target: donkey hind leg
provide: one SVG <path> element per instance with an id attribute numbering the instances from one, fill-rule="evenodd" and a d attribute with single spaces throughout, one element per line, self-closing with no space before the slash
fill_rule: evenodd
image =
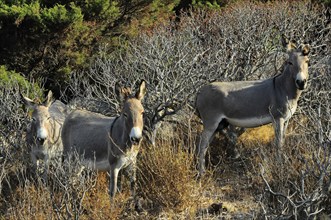
<path id="1" fill-rule="evenodd" d="M 201 138 L 198 149 L 199 161 L 199 177 L 203 176 L 203 175 L 205 172 L 205 158 L 207 150 L 209 144 L 212 140 L 215 134 L 215 132 L 219 126 L 219 122 L 213 123 L 214 124 L 204 126 L 203 133 L 202 131 Z"/>
<path id="2" fill-rule="evenodd" d="M 120 170 L 119 170 L 117 178 L 117 186 L 116 184 L 117 188 L 116 192 L 119 192 L 119 194 L 122 190 L 122 173 L 124 173 L 124 170 L 122 169 Z"/>
<path id="3" fill-rule="evenodd" d="M 231 124 L 228 128 L 227 132 L 227 136 L 230 142 L 230 145 L 227 146 L 227 152 L 232 159 L 238 159 L 240 156 L 240 154 L 237 147 L 237 140 L 240 135 L 244 133 L 246 129 L 244 128 L 239 128 L 232 125 Z"/>
<path id="4" fill-rule="evenodd" d="M 245 130 L 244 128 L 236 129 L 237 128 L 229 124 L 229 122 L 225 119 L 223 119 L 219 124 L 217 130 L 219 132 L 226 136 L 228 136 L 227 137 L 231 144 L 227 146 L 226 150 L 228 154 L 231 158 L 236 159 L 240 157 L 240 155 L 238 149 L 236 148 L 236 144 L 238 136 L 240 136 Z M 224 131 L 227 130 L 227 132 Z M 225 129 L 226 128 L 228 129 Z"/>
<path id="5" fill-rule="evenodd" d="M 228 127 L 230 125 L 228 121 L 225 119 L 221 120 L 222 121 L 218 124 L 217 131 L 223 133 L 224 133 L 224 129 Z"/>

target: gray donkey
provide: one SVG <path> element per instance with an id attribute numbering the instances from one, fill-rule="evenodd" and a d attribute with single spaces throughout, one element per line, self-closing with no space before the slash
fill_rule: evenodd
<path id="1" fill-rule="evenodd" d="M 59 158 L 62 156 L 63 148 L 61 136 L 61 131 L 63 123 L 67 114 L 67 109 L 66 105 L 59 101 L 52 102 L 52 93 L 50 90 L 46 100 L 43 104 L 39 104 L 28 98 L 21 95 L 22 99 L 27 107 L 32 110 L 32 116 L 30 124 L 28 125 L 26 137 L 27 144 L 31 147 L 31 158 L 37 173 L 42 174 L 42 178 L 47 181 L 47 172 L 49 167 L 50 161 L 55 158 Z"/>
<path id="2" fill-rule="evenodd" d="M 282 74 L 276 76 L 265 80 L 249 81 L 221 82 L 214 82 L 204 86 L 200 90 L 197 95 L 196 107 L 203 123 L 203 131 L 201 135 L 201 139 L 197 149 L 199 156 L 199 171 L 200 177 L 205 171 L 205 156 L 208 144 L 210 143 L 216 130 L 221 130 L 230 125 L 247 128 L 260 126 L 269 123 L 273 123 L 276 136 L 275 138 L 276 146 L 281 150 L 288 121 L 296 110 L 298 100 L 303 90 L 306 88 L 308 76 L 308 63 L 309 45 L 302 45 L 298 50 L 292 42 L 286 42 L 287 50 L 289 57 L 285 64 Z"/>
<path id="3" fill-rule="evenodd" d="M 83 156 L 83 164 L 93 169 L 106 171 L 110 171 L 110 181 L 109 192 L 112 199 L 120 186 L 119 171 L 125 168 L 130 178 L 132 194 L 135 198 L 136 163 L 136 158 L 139 150 L 142 137 L 143 125 L 143 117 L 144 109 L 141 102 L 146 92 L 145 81 L 142 81 L 136 94 L 132 96 L 130 88 L 120 88 L 117 83 L 115 89 L 117 94 L 122 100 L 123 108 L 120 116 L 116 117 L 108 117 L 88 111 L 78 110 L 73 111 L 66 119 L 63 128 L 62 133 L 64 148 L 64 156 L 76 151 L 78 154 Z"/>

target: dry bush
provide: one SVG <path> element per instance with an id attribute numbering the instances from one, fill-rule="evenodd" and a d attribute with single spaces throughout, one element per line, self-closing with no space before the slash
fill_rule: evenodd
<path id="1" fill-rule="evenodd" d="M 40 177 L 34 173 L 30 159 L 30 149 L 28 149 L 25 140 L 25 132 L 29 121 L 28 114 L 23 108 L 23 104 L 19 93 L 24 88 L 19 88 L 17 84 L 10 87 L 4 87 L 0 89 L 0 195 L 0 218 L 7 219 L 48 219 L 91 218 L 96 215 L 94 211 L 104 207 L 102 204 L 107 204 L 107 209 L 103 210 L 104 216 L 111 218 L 118 216 L 122 209 L 115 207 L 110 213 L 109 204 L 109 197 L 107 192 L 108 186 L 98 193 L 104 196 L 98 196 L 102 202 L 93 204 L 94 212 L 86 212 L 86 207 L 91 207 L 91 203 L 90 198 L 86 198 L 86 194 L 90 195 L 92 190 L 96 191 L 95 183 L 97 178 L 95 173 L 87 173 L 77 178 L 77 169 L 81 168 L 79 163 L 59 164 L 54 163 L 50 171 L 47 185 L 45 185 Z M 72 177 L 76 177 L 74 182 Z"/>
<path id="2" fill-rule="evenodd" d="M 270 218 L 277 218 L 312 219 L 323 214 L 330 214 L 329 201 L 330 203 L 331 181 L 330 175 L 331 171 L 331 136 L 330 121 L 331 117 L 330 110 L 330 86 L 323 83 L 330 80 L 331 66 L 323 66 L 326 68 L 320 68 L 320 75 L 315 80 L 311 82 L 311 89 L 305 97 L 305 101 L 307 105 L 303 105 L 300 113 L 292 119 L 290 132 L 286 139 L 286 143 L 283 149 L 283 154 L 286 159 L 280 167 L 273 163 L 275 155 L 264 154 L 264 160 L 261 164 L 261 172 L 262 178 L 266 186 L 261 201 L 264 216 Z"/>
<path id="3" fill-rule="evenodd" d="M 66 161 L 65 164 L 58 164 L 59 166 L 49 171 L 49 178 L 47 184 L 44 184 L 41 178 L 36 175 L 32 181 L 25 177 L 21 177 L 22 180 L 15 186 L 16 190 L 12 191 L 8 197 L 6 211 L 3 216 L 7 219 L 113 219 L 120 218 L 123 214 L 128 209 L 126 205 L 129 199 L 128 193 L 121 194 L 114 199 L 113 204 L 110 204 L 108 189 L 108 175 L 97 175 L 97 173 L 87 170 L 82 170 L 81 162 L 77 158 L 70 161 Z"/>
<path id="4" fill-rule="evenodd" d="M 128 205 L 130 202 L 130 194 L 129 190 L 118 193 L 111 203 L 110 200 L 108 191 L 109 185 L 109 177 L 107 173 L 98 173 L 96 181 L 96 185 L 87 192 L 82 204 L 84 208 L 85 213 L 81 217 L 81 219 L 119 219 L 124 217 L 127 213 L 129 209 Z"/>
<path id="5" fill-rule="evenodd" d="M 157 140 L 155 146 L 151 145 L 147 141 L 144 145 L 138 160 L 138 170 L 139 192 L 143 198 L 147 201 L 146 207 L 147 211 L 153 215 L 157 216 L 161 213 L 175 213 L 179 216 L 185 216 L 190 218 L 194 217 L 199 207 L 207 202 L 208 198 L 203 196 L 204 187 L 210 187 L 211 183 L 211 179 L 207 178 L 199 183 L 196 179 L 196 171 L 194 166 L 195 162 L 193 151 L 189 150 L 194 148 L 196 135 L 192 127 L 187 126 L 191 124 L 191 119 L 187 119 L 186 123 L 181 120 L 181 124 L 173 125 L 169 125 L 168 130 L 174 132 L 167 135 L 164 131 Z M 188 134 L 188 139 L 184 138 Z"/>
<path id="6" fill-rule="evenodd" d="M 167 116 L 175 114 L 188 103 L 194 108 L 195 95 L 199 88 L 206 83 L 215 80 L 221 80 L 225 81 L 262 79 L 279 74 L 286 56 L 280 42 L 283 34 L 300 43 L 307 42 L 311 44 L 313 52 L 311 62 L 313 71 L 318 70 L 328 60 L 324 57 L 329 49 L 330 39 L 326 9 L 321 6 L 315 6 L 308 2 L 276 2 L 268 4 L 247 2 L 230 5 L 223 10 L 213 12 L 202 10 L 191 11 L 187 14 L 182 15 L 180 23 L 174 22 L 167 26 L 160 26 L 149 32 L 143 33 L 123 46 L 123 49 L 110 54 L 103 53 L 106 49 L 100 48 L 100 57 L 96 59 L 89 71 L 74 74 L 66 93 L 79 99 L 77 105 L 106 114 L 115 114 L 118 110 L 119 103 L 115 98 L 113 89 L 116 81 L 121 81 L 124 85 L 132 86 L 143 78 L 147 81 L 149 92 L 145 98 L 145 126 L 149 139 L 154 143 L 159 125 Z"/>
<path id="7" fill-rule="evenodd" d="M 189 207 L 196 202 L 194 197 L 197 197 L 196 185 L 197 185 L 194 179 L 194 172 L 191 166 L 193 161 L 188 153 L 182 150 L 175 149 L 179 143 L 175 143 L 175 141 L 168 141 L 164 143 L 159 143 L 154 147 L 150 146 L 142 152 L 139 168 L 141 176 L 140 184 L 143 188 L 140 189 L 143 196 L 151 200 L 155 206 L 159 206 L 170 209 L 174 209 L 178 211 L 183 211 L 183 208 Z"/>
<path id="8" fill-rule="evenodd" d="M 78 75 L 70 85 L 73 96 L 82 98 L 82 105 L 90 109 L 94 108 L 105 114 L 116 114 L 119 104 L 115 98 L 113 89 L 116 81 L 121 81 L 130 87 L 142 78 L 148 82 L 148 91 L 144 104 L 146 110 L 145 125 L 149 140 L 156 145 L 150 148 L 151 154 L 160 155 L 155 161 L 167 154 L 173 155 L 179 153 L 181 142 L 170 140 L 164 140 L 159 143 L 161 147 L 157 148 L 156 142 L 163 133 L 162 121 L 174 119 L 167 116 L 177 114 L 187 104 L 192 107 L 185 110 L 193 113 L 196 91 L 205 83 L 215 80 L 226 81 L 264 79 L 279 74 L 287 56 L 280 42 L 281 36 L 285 35 L 298 43 L 310 43 L 312 50 L 310 57 L 310 88 L 302 94 L 296 114 L 292 119 L 291 138 L 287 137 L 283 151 L 286 162 L 280 167 L 275 162 L 275 152 L 272 143 L 259 142 L 255 144 L 243 143 L 243 169 L 252 169 L 250 174 L 259 187 L 266 182 L 256 177 L 260 172 L 260 162 L 270 178 L 265 179 L 273 182 L 274 189 L 281 189 L 282 193 L 293 190 L 290 181 L 297 181 L 301 174 L 297 170 L 305 172 L 305 163 L 301 163 L 303 155 L 317 155 L 318 149 L 329 143 L 329 120 L 328 115 L 330 91 L 328 83 L 330 79 L 330 25 L 327 8 L 308 2 L 281 2 L 264 4 L 249 2 L 232 4 L 220 11 L 196 10 L 182 16 L 179 23 L 174 22 L 171 26 L 161 26 L 139 36 L 123 47 L 122 51 L 103 55 L 96 61 L 89 71 Z M 215 148 L 215 144 L 222 148 L 228 143 L 222 139 L 211 145 L 210 155 L 212 164 L 221 167 L 225 162 L 221 153 L 224 149 Z M 291 207 L 289 200 L 282 200 L 279 206 L 274 198 L 275 207 L 263 211 L 261 216 L 282 216 L 285 211 L 290 214 L 285 207 Z M 157 167 L 160 177 L 165 176 L 170 163 L 164 163 L 163 167 Z M 261 200 L 261 207 L 265 207 L 270 202 L 267 198 L 269 194 L 264 192 Z M 160 198 L 159 206 L 173 206 L 173 203 Z M 146 172 L 145 183 L 154 182 L 152 173 Z M 156 163 L 143 155 L 148 151 L 145 149 L 142 154 L 142 162 Z M 317 160 L 310 157 L 309 161 L 318 166 Z M 316 136 L 322 137 L 323 141 L 317 141 Z M 177 161 L 166 158 L 176 165 Z M 311 179 L 310 185 L 315 185 Z M 188 176 L 192 175 L 186 170 Z"/>
<path id="9" fill-rule="evenodd" d="M 6 86 L 0 89 L 0 166 L 0 215 L 6 212 L 11 207 L 10 202 L 12 199 L 12 193 L 15 192 L 20 185 L 29 180 L 31 176 L 29 170 L 30 161 L 29 150 L 25 146 L 25 136 L 24 129 L 26 128 L 27 122 L 25 118 L 25 114 L 21 107 L 18 85 L 13 84 L 12 87 Z"/>
<path id="10" fill-rule="evenodd" d="M 131 87 L 143 77 L 148 83 L 148 92 L 143 104 L 146 110 L 145 127 L 152 145 L 145 143 L 138 158 L 139 168 L 139 193 L 146 201 L 147 217 L 193 218 L 199 208 L 215 201 L 226 201 L 225 184 L 233 183 L 231 203 L 240 200 L 241 193 L 249 191 L 261 206 L 259 218 L 269 219 L 278 218 L 312 218 L 323 212 L 330 215 L 330 142 L 331 134 L 330 105 L 331 47 L 330 24 L 326 9 L 307 2 L 282 2 L 263 4 L 249 2 L 233 4 L 221 11 L 192 11 L 182 17 L 179 23 L 159 27 L 134 39 L 120 50 L 110 54 L 101 54 L 106 50 L 100 49 L 100 56 L 87 72 L 74 74 L 62 98 L 75 107 L 83 108 L 109 115 L 118 114 L 120 103 L 115 99 L 114 86 L 117 80 Z M 243 135 L 241 145 L 242 158 L 238 161 L 227 161 L 224 146 L 229 143 L 222 137 L 211 144 L 210 154 L 212 179 L 207 178 L 200 184 L 195 181 L 195 160 L 192 153 L 195 146 L 195 139 L 201 125 L 196 125 L 196 119 L 192 119 L 196 91 L 205 83 L 215 80 L 225 81 L 262 79 L 279 74 L 286 56 L 281 47 L 280 38 L 282 33 L 300 43 L 307 42 L 312 46 L 309 87 L 300 100 L 297 112 L 292 119 L 283 149 L 285 161 L 280 167 L 275 162 L 275 150 L 267 131 L 265 140 L 259 141 L 251 137 L 256 132 L 261 136 L 264 130 L 253 130 Z M 80 218 L 84 219 L 111 218 L 136 218 L 131 209 L 127 207 L 129 196 L 126 190 L 117 196 L 113 208 L 109 203 L 107 189 L 107 178 L 90 174 L 82 178 L 78 184 L 69 180 L 69 172 L 61 168 L 53 173 L 50 182 L 51 188 L 40 185 L 38 179 L 33 178 L 29 169 L 29 149 L 25 148 L 24 133 L 27 122 L 20 106 L 18 91 L 0 88 L 0 115 L 0 190 L 0 218 L 33 218 L 32 213 L 38 213 L 39 218 Z M 166 134 L 164 120 L 174 123 Z M 180 115 L 190 115 L 189 119 Z"/>
<path id="11" fill-rule="evenodd" d="M 40 186 L 36 186 L 34 182 L 29 182 L 24 185 L 19 186 L 17 190 L 11 194 L 12 198 L 9 205 L 7 210 L 4 216 L 7 219 L 53 219 L 57 217 L 53 211 L 51 196 L 49 191 L 46 187 Z"/>

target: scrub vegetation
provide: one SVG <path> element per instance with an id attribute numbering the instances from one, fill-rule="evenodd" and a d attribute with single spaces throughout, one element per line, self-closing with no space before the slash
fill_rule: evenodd
<path id="1" fill-rule="evenodd" d="M 291 1 L 258 2 L 244 1 L 187 1 L 141 1 L 56 1 L 3 1 L 0 5 L 0 210 L 0 219 L 201 219 L 327 219 L 331 217 L 331 85 L 331 12 L 327 2 Z M 135 88 L 142 78 L 147 82 L 147 93 L 143 102 L 145 113 L 144 139 L 137 160 L 137 191 L 143 210 L 138 213 L 132 203 L 129 184 L 124 177 L 122 190 L 110 204 L 108 191 L 109 179 L 107 173 L 84 170 L 81 175 L 77 175 L 80 161 L 76 160 L 63 164 L 54 163 L 51 167 L 47 184 L 33 170 L 25 137 L 30 117 L 29 109 L 24 109 L 20 94 L 42 102 L 44 91 L 53 90 L 56 97 L 72 108 L 85 109 L 111 116 L 118 114 L 121 104 L 116 98 L 114 87 L 116 82 Z M 212 81 L 256 80 L 271 77 L 280 73 L 287 54 L 280 41 L 283 34 L 297 43 L 309 43 L 311 47 L 308 88 L 303 92 L 298 104 L 298 109 L 290 121 L 282 151 L 284 161 L 278 163 L 272 125 L 246 130 L 235 143 L 241 155 L 239 159 L 230 159 L 227 149 L 234 147 L 227 134 L 217 134 L 207 153 L 207 174 L 201 179 L 197 179 L 195 150 L 202 128 L 201 122 L 195 111 L 195 94 L 201 86 Z"/>

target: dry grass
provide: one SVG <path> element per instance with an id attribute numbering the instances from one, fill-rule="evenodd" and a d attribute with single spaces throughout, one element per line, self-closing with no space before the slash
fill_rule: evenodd
<path id="1" fill-rule="evenodd" d="M 195 141 L 201 127 L 195 124 L 195 120 L 187 119 L 181 125 L 168 126 L 167 133 L 173 133 L 157 139 L 156 146 L 151 146 L 147 142 L 143 143 L 138 159 L 138 193 L 145 211 L 137 214 L 132 205 L 128 182 L 124 178 L 122 193 L 118 193 L 111 205 L 109 198 L 108 191 L 109 176 L 105 173 L 100 173 L 76 188 L 50 188 L 39 184 L 26 174 L 27 170 L 23 169 L 24 164 L 17 164 L 16 168 L 9 170 L 13 174 L 12 184 L 16 184 L 16 188 L 12 188 L 5 201 L 1 200 L 2 206 L 7 208 L 1 212 L 4 219 L 52 219 L 69 217 L 66 208 L 73 214 L 75 204 L 72 197 L 67 197 L 63 195 L 78 195 L 83 196 L 82 205 L 78 212 L 79 219 L 213 219 L 217 218 L 228 219 L 254 219 L 259 218 L 261 211 L 261 203 L 277 204 L 276 198 L 266 194 L 264 181 L 261 177 L 261 164 L 265 169 L 264 177 L 274 190 L 289 189 L 288 181 L 294 182 L 300 177 L 300 173 L 307 165 L 318 171 L 311 156 L 317 151 L 311 147 L 311 143 L 304 141 L 303 136 L 293 132 L 287 135 L 283 151 L 285 158 L 287 158 L 281 168 L 275 163 L 276 153 L 273 142 L 273 131 L 271 125 L 247 130 L 239 139 L 237 145 L 240 149 L 241 157 L 237 160 L 230 159 L 226 153 L 226 147 L 229 143 L 223 135 L 218 135 L 209 148 L 209 166 L 206 177 L 200 181 L 196 180 L 197 171 L 195 167 L 196 159 L 192 152 L 195 146 Z M 306 179 L 306 191 L 313 190 L 316 182 L 313 176 Z M 213 205 L 219 205 L 220 210 L 216 211 L 212 209 Z M 56 207 L 63 207 L 57 211 Z"/>
<path id="2" fill-rule="evenodd" d="M 191 218 L 194 217 L 199 207 L 205 203 L 209 203 L 209 198 L 203 196 L 203 190 L 211 184 L 211 179 L 206 178 L 200 182 L 196 180 L 195 157 L 193 153 L 195 137 L 191 137 L 192 141 L 182 137 L 183 127 L 174 127 L 173 135 L 167 138 L 158 139 L 155 146 L 145 144 L 139 158 L 139 170 L 138 174 L 139 180 L 139 191 L 144 198 L 150 203 L 147 209 L 154 216 L 163 215 L 171 216 L 171 212 Z M 188 133 L 192 134 L 192 131 L 185 131 Z"/>
<path id="3" fill-rule="evenodd" d="M 247 129 L 238 139 L 239 142 L 253 144 L 251 145 L 258 143 L 263 144 L 267 144 L 273 141 L 274 139 L 274 130 L 272 125 L 270 124 L 268 125 L 262 126 L 260 127 Z"/>
<path id="4" fill-rule="evenodd" d="M 247 78 L 251 79 L 267 77 L 266 75 L 239 75 L 250 72 L 251 68 L 234 71 L 238 66 L 253 67 L 263 54 L 263 49 L 258 47 L 254 49 L 254 45 L 266 47 L 262 44 L 253 44 L 259 40 L 255 27 L 261 27 L 260 22 L 266 27 L 266 33 L 274 38 L 273 27 L 286 28 L 285 32 L 298 39 L 312 41 L 314 49 L 310 70 L 312 72 L 309 91 L 305 91 L 301 99 L 297 113 L 291 120 L 284 145 L 281 152 L 284 161 L 277 161 L 277 151 L 273 143 L 274 133 L 271 125 L 247 130 L 239 139 L 237 143 L 241 157 L 236 160 L 230 159 L 226 150 L 232 144 L 222 135 L 217 135 L 211 144 L 207 155 L 208 169 L 206 176 L 200 181 L 196 180 L 195 158 L 193 154 L 197 135 L 201 134 L 201 126 L 196 118 L 174 116 L 177 125 L 161 126 L 154 147 L 144 142 L 138 158 L 138 192 L 145 210 L 142 214 L 134 211 L 127 181 L 123 181 L 123 192 L 117 194 L 114 202 L 110 203 L 108 192 L 108 175 L 102 172 L 76 185 L 70 185 L 70 178 L 61 174 L 64 179 L 54 180 L 49 188 L 40 184 L 31 173 L 29 158 L 29 149 L 25 148 L 24 131 L 27 121 L 24 121 L 18 95 L 5 97 L 8 92 L 3 92 L 3 101 L 0 106 L 1 113 L 8 111 L 2 117 L 7 119 L 0 128 L 0 163 L 4 169 L 0 169 L 0 219 L 175 219 L 266 219 L 285 218 L 284 213 L 294 218 L 294 207 L 289 200 L 298 201 L 302 198 L 309 200 L 312 195 L 322 195 L 309 204 L 305 204 L 309 209 L 301 210 L 301 215 L 305 211 L 313 211 L 317 208 L 323 208 L 323 216 L 330 215 L 330 191 L 331 187 L 330 168 L 330 91 L 329 81 L 330 77 L 329 58 L 329 34 L 314 26 L 320 15 L 317 10 L 304 13 L 307 4 L 276 3 L 276 8 L 269 4 L 267 10 L 253 5 L 250 7 L 238 5 L 238 9 L 208 17 L 201 16 L 200 20 L 190 16 L 186 18 L 196 29 L 188 30 L 199 33 L 210 50 L 195 62 L 196 50 L 196 44 L 187 44 L 189 39 L 181 33 L 177 37 L 184 36 L 183 41 L 187 47 L 176 44 L 177 40 L 169 41 L 172 35 L 164 37 L 166 44 L 180 49 L 177 56 L 186 62 L 168 69 L 169 63 L 160 58 L 160 72 L 183 73 L 183 79 L 191 79 L 187 73 L 200 74 L 207 80 L 216 79 L 222 80 L 224 75 L 215 75 L 216 72 L 228 71 L 231 76 L 227 80 Z M 154 82 L 150 77 L 152 70 L 144 69 L 139 60 L 125 59 L 130 61 L 126 66 L 121 63 L 112 72 L 125 75 L 122 71 L 131 72 L 136 80 L 136 72 L 146 73 L 146 78 Z M 173 100 L 174 79 L 168 78 L 169 90 L 162 91 L 158 95 L 151 82 L 149 88 L 151 100 L 145 99 L 147 113 L 160 103 L 154 101 L 155 96 L 163 100 L 165 93 Z M 137 57 L 145 62 L 149 54 L 143 54 L 156 45 L 152 40 L 149 45 L 139 47 Z M 246 60 L 242 48 L 253 49 L 247 52 L 257 55 L 245 65 L 241 64 L 241 60 Z M 235 29 L 242 30 L 237 24 L 246 22 L 246 27 L 254 27 L 238 33 Z M 105 72 L 111 83 L 116 79 L 107 69 Z M 176 56 L 171 51 L 160 47 L 172 59 Z M 320 24 L 323 30 L 327 31 L 329 26 L 329 22 L 325 22 Z M 238 57 L 230 64 L 229 59 L 234 53 Z M 155 54 L 151 54 L 150 63 L 156 63 Z M 223 37 L 231 39 L 233 44 L 227 44 Z M 273 20 L 276 26 L 269 26 L 269 19 Z M 183 90 L 185 97 L 193 94 Z M 81 206 L 77 206 L 77 199 L 81 199 Z M 186 81 L 178 80 L 179 84 L 184 85 Z M 8 108 L 8 102 L 16 108 Z M 307 38 L 301 39 L 302 31 Z M 303 18 L 308 18 L 305 23 L 301 23 Z M 130 69 L 131 65 L 140 69 Z M 262 68 L 261 72 L 270 74 Z M 279 17 L 284 22 L 277 22 Z M 175 100 L 182 100 L 181 95 Z M 200 52 L 207 50 L 204 46 Z M 310 25 L 310 30 L 304 29 Z M 321 36 L 315 36 L 321 31 Z M 180 69 L 181 64 L 186 68 Z M 297 215 L 303 219 L 307 218 Z"/>
<path id="5" fill-rule="evenodd" d="M 91 189 L 91 190 L 87 192 L 86 196 L 83 202 L 83 206 L 86 211 L 82 217 L 82 219 L 116 219 L 120 217 L 125 209 L 125 206 L 128 200 L 129 196 L 129 192 L 126 191 L 120 194 L 119 193 L 111 204 L 110 202 L 109 193 L 108 195 L 109 178 L 107 173 L 99 173 L 97 179 L 96 186 Z"/>
<path id="6" fill-rule="evenodd" d="M 50 191 L 48 191 L 46 187 L 39 186 L 35 186 L 35 185 L 31 183 L 27 183 L 25 187 L 20 187 L 13 193 L 12 198 L 10 206 L 7 211 L 5 216 L 9 219 L 48 219 L 55 218 L 56 216 L 53 210 Z"/>
<path id="7" fill-rule="evenodd" d="M 247 218 L 256 217 L 260 208 L 256 196 L 262 193 L 263 183 L 260 177 L 259 163 L 263 165 L 266 171 L 265 176 L 274 189 L 281 183 L 279 179 L 290 176 L 294 180 L 298 174 L 297 170 L 303 167 L 302 162 L 295 158 L 285 164 L 288 169 L 286 174 L 281 175 L 277 166 L 273 162 L 273 151 L 266 149 L 272 147 L 271 143 L 263 145 L 249 135 L 245 133 L 243 137 L 250 138 L 251 142 L 246 141 L 245 145 L 241 146 L 242 158 L 238 161 L 233 161 L 227 158 L 225 154 L 221 152 L 210 156 L 215 157 L 225 156 L 214 168 L 210 167 L 208 176 L 200 182 L 195 179 L 196 171 L 194 165 L 195 161 L 194 157 L 183 144 L 180 135 L 169 140 L 159 140 L 154 148 L 144 142 L 139 158 L 138 185 L 138 192 L 143 201 L 144 213 L 138 214 L 132 209 L 128 184 L 124 184 L 123 192 L 117 195 L 113 204 L 109 203 L 108 188 L 108 175 L 104 173 L 98 174 L 95 186 L 86 192 L 83 202 L 83 209 L 79 219 L 152 219 L 156 218 L 173 219 L 192 219 L 196 218 L 207 219 L 212 219 L 217 216 L 226 219 L 230 219 L 236 216 Z M 3 217 L 7 219 L 43 219 L 58 218 L 53 206 L 54 200 L 53 195 L 47 187 L 38 186 L 31 182 L 27 182 L 17 188 L 10 197 L 8 209 Z M 291 149 L 296 138 L 290 137 L 285 148 L 287 154 L 291 153 L 296 154 L 301 153 L 309 160 L 309 154 L 303 145 L 295 150 Z M 200 210 L 205 210 L 212 204 L 222 203 L 222 211 L 213 215 Z M 259 150 L 255 150 L 258 145 Z M 271 198 L 270 202 L 275 202 Z"/>

